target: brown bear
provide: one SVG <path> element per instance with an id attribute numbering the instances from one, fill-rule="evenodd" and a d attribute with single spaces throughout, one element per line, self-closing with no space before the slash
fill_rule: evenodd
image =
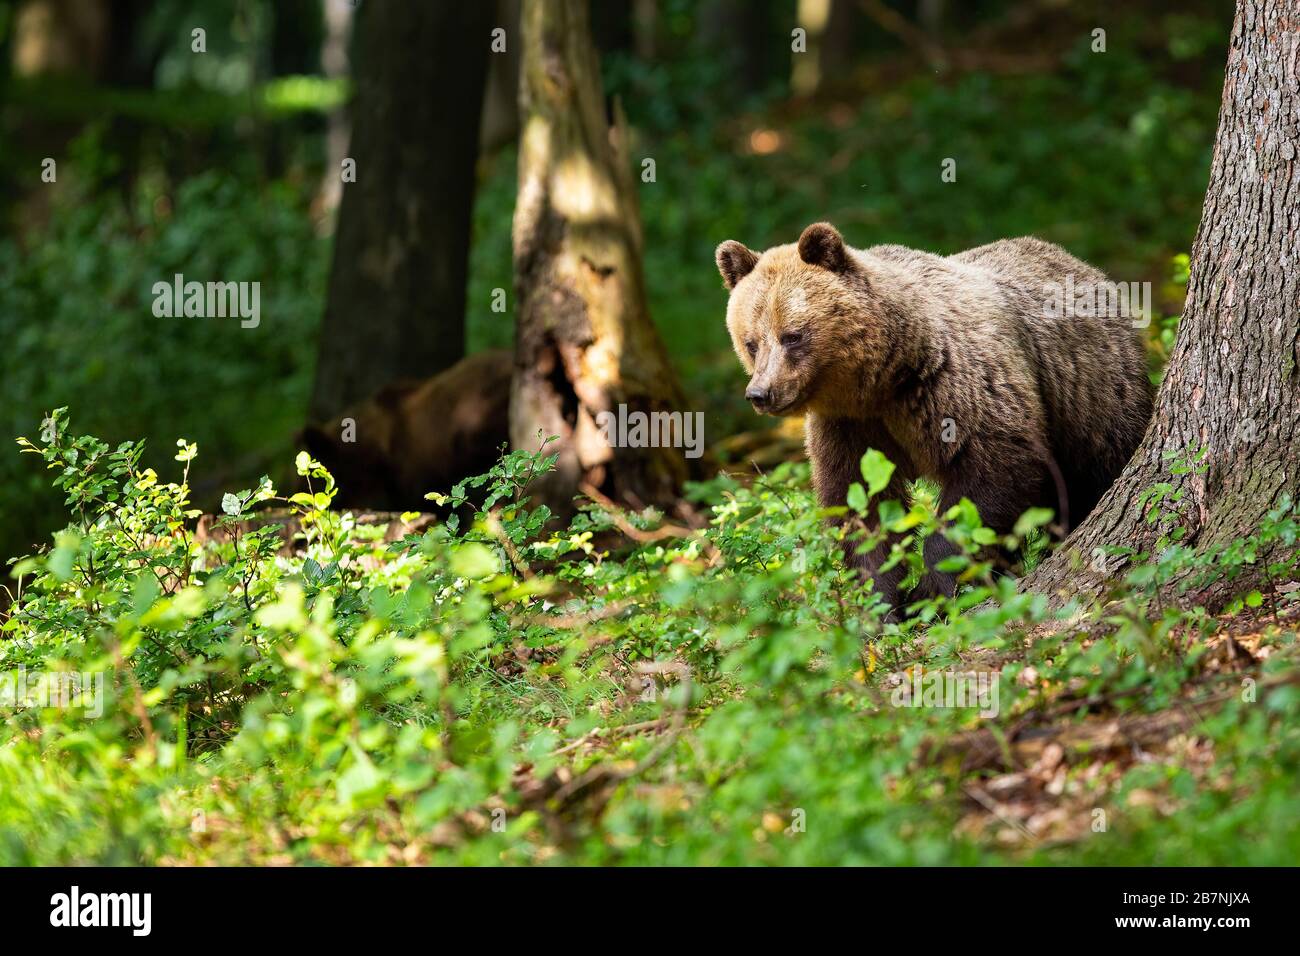
<path id="1" fill-rule="evenodd" d="M 425 380 L 393 383 L 325 425 L 307 425 L 300 437 L 302 446 L 334 475 L 339 488 L 336 504 L 340 507 L 430 511 L 434 506 L 423 496 L 430 491 L 446 492 L 458 479 L 486 472 L 500 457 L 502 446 L 508 443 L 508 412 L 513 359 L 509 351 L 493 350 L 473 354 L 438 375 Z"/>
<path id="2" fill-rule="evenodd" d="M 1125 465 L 1140 441 L 1152 411 L 1152 393 L 1138 321 L 1102 273 L 1054 245 L 1031 237 L 1003 240 L 946 257 L 892 245 L 852 249 L 830 223 L 813 223 L 796 243 L 757 253 L 732 239 L 717 246 L 716 261 L 730 295 L 726 318 L 733 345 L 750 378 L 745 395 L 759 413 L 805 416 L 806 444 L 820 505 L 842 506 L 868 447 L 884 453 L 897 467 L 883 498 L 904 499 L 907 481 L 926 475 L 941 485 L 940 513 L 965 496 L 976 505 L 985 524 L 1005 534 L 1029 506 L 1052 507 L 1063 527 L 1086 516 Z M 902 565 L 877 573 L 889 550 L 888 541 L 868 554 L 845 553 L 889 604 L 897 606 Z M 925 594 L 953 594 L 953 578 L 931 570 L 921 585 Z M 939 534 L 923 545 L 928 568 L 956 549 Z"/>

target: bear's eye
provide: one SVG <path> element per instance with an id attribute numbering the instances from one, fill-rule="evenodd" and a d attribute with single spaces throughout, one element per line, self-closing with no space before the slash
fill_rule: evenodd
<path id="1" fill-rule="evenodd" d="M 753 357 L 755 356 L 757 349 L 756 343 L 752 340 L 746 342 L 746 348 L 750 356 Z"/>
<path id="2" fill-rule="evenodd" d="M 784 332 L 780 337 L 780 344 L 786 348 L 791 348 L 799 346 L 804 341 L 803 332 L 793 331 Z"/>

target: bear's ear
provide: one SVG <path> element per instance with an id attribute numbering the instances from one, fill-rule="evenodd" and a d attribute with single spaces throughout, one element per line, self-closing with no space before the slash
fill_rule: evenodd
<path id="1" fill-rule="evenodd" d="M 758 261 L 758 255 L 739 242 L 734 240 L 726 240 L 718 246 L 715 253 L 715 259 L 727 290 L 734 289 L 737 283 L 752 271 Z"/>
<path id="2" fill-rule="evenodd" d="M 803 262 L 835 272 L 841 272 L 848 268 L 849 258 L 842 236 L 830 223 L 820 222 L 808 226 L 801 235 L 798 244 L 798 253 Z"/>

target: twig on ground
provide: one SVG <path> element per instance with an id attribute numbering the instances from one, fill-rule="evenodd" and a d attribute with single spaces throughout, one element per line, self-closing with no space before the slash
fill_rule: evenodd
<path id="1" fill-rule="evenodd" d="M 589 483 L 581 483 L 579 490 L 609 516 L 619 531 L 632 540 L 642 543 L 652 543 L 668 538 L 693 539 L 701 545 L 701 549 L 707 554 L 709 566 L 713 566 L 720 557 L 720 552 L 701 530 L 663 522 L 657 529 L 648 530 L 635 527 L 626 517 L 626 510 Z"/>
<path id="2" fill-rule="evenodd" d="M 987 811 L 1003 823 L 1016 829 L 1031 843 L 1037 842 L 1035 835 L 1018 821 L 1008 818 L 1001 813 L 997 805 L 989 797 L 973 786 L 963 784 L 962 789 L 965 794 L 978 803 Z"/>
<path id="3" fill-rule="evenodd" d="M 550 756 L 557 756 L 576 750 L 589 743 L 609 737 L 619 737 L 637 734 L 649 730 L 659 730 L 670 723 L 670 718 L 657 718 L 657 719 L 613 727 L 597 727 L 576 739 L 570 743 L 551 752 Z"/>

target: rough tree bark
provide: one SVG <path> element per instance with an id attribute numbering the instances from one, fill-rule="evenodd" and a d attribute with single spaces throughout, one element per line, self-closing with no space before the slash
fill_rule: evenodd
<path id="1" fill-rule="evenodd" d="M 1284 494 L 1300 493 L 1300 130 L 1300 0 L 1240 0 L 1234 22 L 1209 186 L 1193 248 L 1186 307 L 1150 427 L 1129 465 L 1095 510 L 1054 555 L 1024 581 L 1021 587 L 1062 598 L 1100 593 L 1107 580 L 1124 572 L 1118 558 L 1098 559 L 1106 545 L 1149 550 L 1157 532 L 1147 522 L 1140 496 L 1158 482 L 1169 482 L 1184 495 L 1185 542 L 1204 554 L 1238 537 L 1248 537 Z M 1215 606 L 1255 582 L 1248 579 L 1208 586 L 1182 598 Z M 1168 458 L 1204 446 L 1203 473 L 1172 475 Z"/>
<path id="2" fill-rule="evenodd" d="M 586 0 L 524 0 L 519 183 L 513 231 L 517 317 L 516 362 L 511 401 L 511 443 L 516 448 L 538 449 L 538 433 L 559 438 L 548 450 L 560 452 L 557 468 L 539 487 L 538 496 L 563 513 L 583 481 L 632 504 L 669 502 L 688 472 L 681 448 L 610 448 L 597 424 L 597 416 L 624 403 L 629 411 L 686 413 L 677 381 L 648 312 L 641 262 L 642 244 L 635 181 L 625 149 L 623 124 L 608 122 L 596 54 L 590 34 Z"/>
<path id="3" fill-rule="evenodd" d="M 309 418 L 320 422 L 397 378 L 425 378 L 453 365 L 465 354 L 464 316 L 469 243 L 481 109 L 491 37 L 491 3 L 367 3 L 357 7 L 356 93 L 352 106 L 352 138 L 349 156 L 356 161 L 356 181 L 344 185 Z"/>

